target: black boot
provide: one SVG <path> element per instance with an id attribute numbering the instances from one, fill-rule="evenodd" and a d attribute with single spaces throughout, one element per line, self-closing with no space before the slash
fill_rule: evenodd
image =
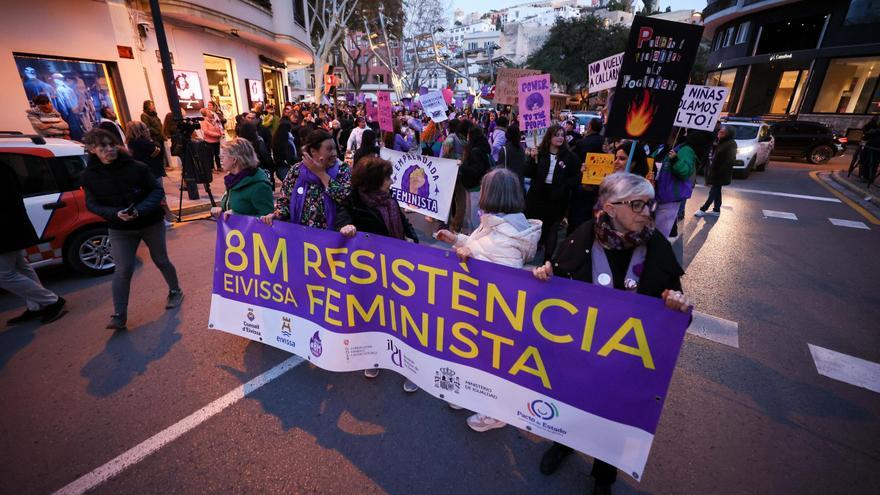
<path id="1" fill-rule="evenodd" d="M 573 449 L 564 445 L 555 442 L 545 453 L 542 457 L 540 468 L 541 473 L 545 475 L 550 475 L 556 472 L 567 456 L 573 452 Z"/>

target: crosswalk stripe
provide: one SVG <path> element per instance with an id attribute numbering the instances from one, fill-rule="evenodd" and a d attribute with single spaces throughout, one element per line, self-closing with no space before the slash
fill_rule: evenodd
<path id="1" fill-rule="evenodd" d="M 875 392 L 880 393 L 880 364 L 820 347 L 812 344 L 808 344 L 812 356 L 817 370 L 819 374 L 845 383 L 868 389 Z"/>
<path id="2" fill-rule="evenodd" d="M 870 230 L 870 228 L 864 223 L 860 221 L 855 221 L 847 220 L 843 219 L 829 218 L 829 220 L 832 224 L 836 226 L 847 227 L 866 230 Z"/>
<path id="3" fill-rule="evenodd" d="M 762 210 L 763 214 L 765 218 L 776 218 L 792 220 L 798 220 L 797 216 L 793 213 L 770 210 Z"/>
<path id="4" fill-rule="evenodd" d="M 738 323 L 733 321 L 727 320 L 696 311 L 694 311 L 692 322 L 687 332 L 693 335 L 700 337 L 735 348 L 739 348 L 738 333 Z"/>

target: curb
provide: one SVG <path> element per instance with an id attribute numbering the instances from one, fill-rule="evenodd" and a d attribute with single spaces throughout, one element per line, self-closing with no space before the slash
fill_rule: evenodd
<path id="1" fill-rule="evenodd" d="M 828 174 L 832 180 L 854 193 L 858 195 L 859 198 L 876 206 L 880 206 L 880 198 L 873 193 L 854 184 L 849 180 L 843 176 L 844 172 L 840 171 L 835 171 Z"/>

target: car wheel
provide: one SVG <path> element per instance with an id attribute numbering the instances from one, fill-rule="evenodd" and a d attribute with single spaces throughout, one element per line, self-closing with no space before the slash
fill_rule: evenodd
<path id="1" fill-rule="evenodd" d="M 73 269 L 81 274 L 97 276 L 110 273 L 116 268 L 110 250 L 109 234 L 106 227 L 92 227 L 75 234 L 68 243 L 64 258 L 65 262 Z"/>
<path id="2" fill-rule="evenodd" d="M 757 171 L 765 171 L 766 169 L 766 167 L 770 160 L 769 157 L 761 164 L 759 165 L 754 169 Z"/>
<path id="3" fill-rule="evenodd" d="M 825 163 L 831 159 L 834 155 L 834 151 L 830 146 L 826 145 L 820 145 L 815 147 L 809 152 L 808 159 L 812 164 L 821 164 Z"/>

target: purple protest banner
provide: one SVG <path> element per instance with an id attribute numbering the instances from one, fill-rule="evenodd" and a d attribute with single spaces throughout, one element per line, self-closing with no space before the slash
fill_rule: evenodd
<path id="1" fill-rule="evenodd" d="M 517 78 L 519 117 L 520 128 L 523 132 L 550 127 L 550 119 L 551 115 L 550 108 L 551 103 L 550 96 L 550 74 L 531 75 Z"/>
<path id="2" fill-rule="evenodd" d="M 454 105 L 456 109 L 462 109 L 463 107 L 463 100 L 461 96 L 455 96 L 454 99 Z"/>
<path id="3" fill-rule="evenodd" d="M 638 480 L 642 476 L 690 316 L 667 309 L 661 300 L 557 277 L 548 282 L 537 281 L 530 272 L 471 259 L 464 264 L 448 251 L 369 234 L 348 239 L 337 233 L 278 221 L 270 227 L 251 217 L 234 215 L 218 223 L 212 298 L 209 327 L 270 345 L 297 354 L 325 370 L 347 372 L 376 367 L 397 371 L 429 394 L 570 446 L 616 466 Z"/>
<path id="4" fill-rule="evenodd" d="M 353 104 L 355 101 L 355 96 L 354 94 L 349 92 L 350 93 L 346 93 L 345 98 L 347 103 L 349 104 Z"/>
<path id="5" fill-rule="evenodd" d="M 475 95 L 468 95 L 467 98 L 466 103 L 467 107 L 472 107 L 474 103 L 475 99 Z"/>
<path id="6" fill-rule="evenodd" d="M 377 114 L 380 127 L 382 131 L 394 132 L 393 115 L 390 92 L 382 91 L 377 92 L 378 104 Z"/>
<path id="7" fill-rule="evenodd" d="M 402 101 L 405 106 L 406 110 L 411 112 L 413 108 L 412 104 L 413 102 L 411 98 L 403 98 Z"/>

